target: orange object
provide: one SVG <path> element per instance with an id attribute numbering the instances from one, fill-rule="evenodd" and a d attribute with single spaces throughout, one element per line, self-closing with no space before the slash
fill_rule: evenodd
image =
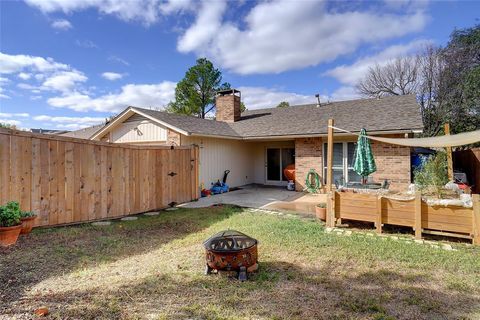
<path id="1" fill-rule="evenodd" d="M 283 172 L 285 176 L 289 180 L 295 181 L 295 164 L 290 164 L 284 168 Z"/>
<path id="2" fill-rule="evenodd" d="M 40 316 L 38 317 L 42 317 L 45 316 L 49 314 L 49 311 L 47 307 L 41 307 L 39 308 L 34 311 L 35 315 Z"/>

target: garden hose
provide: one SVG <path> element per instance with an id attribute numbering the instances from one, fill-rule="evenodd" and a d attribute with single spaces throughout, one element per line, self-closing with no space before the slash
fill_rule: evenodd
<path id="1" fill-rule="evenodd" d="M 313 169 L 310 169 L 308 173 L 307 174 L 305 183 L 306 187 L 304 190 L 308 191 L 310 193 L 317 193 L 320 188 L 321 185 L 320 178 L 319 174 Z M 312 178 L 313 176 L 314 183 L 312 182 Z"/>

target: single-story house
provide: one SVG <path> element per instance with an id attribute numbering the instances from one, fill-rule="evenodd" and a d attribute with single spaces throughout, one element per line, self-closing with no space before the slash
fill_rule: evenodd
<path id="1" fill-rule="evenodd" d="M 129 107 L 104 126 L 88 129 L 67 134 L 73 136 L 117 143 L 124 143 L 142 145 L 172 145 L 181 146 L 194 144 L 199 146 L 200 156 L 199 180 L 207 189 L 211 183 L 221 179 L 225 170 L 230 170 L 227 183 L 232 187 L 255 183 L 269 185 L 283 185 L 288 182 L 282 171 L 287 165 L 296 164 L 296 190 L 302 190 L 305 186 L 305 179 L 309 169 L 314 169 L 325 178 L 326 164 L 327 120 L 333 118 L 337 127 L 353 132 L 358 132 L 364 127 L 369 134 L 392 137 L 412 136 L 416 132 L 421 132 L 423 126 L 419 107 L 413 95 L 386 97 L 378 99 L 366 99 L 268 109 L 240 111 L 240 92 L 232 89 L 218 93 L 216 103 L 216 120 L 202 119 L 195 117 L 133 107 Z M 411 181 L 410 148 L 371 141 L 377 165 L 377 172 L 373 174 L 373 180 L 380 182 L 388 178 L 392 189 L 405 189 Z M 333 166 L 334 180 L 359 181 L 360 177 L 352 170 L 352 165 L 357 135 L 335 132 Z"/>

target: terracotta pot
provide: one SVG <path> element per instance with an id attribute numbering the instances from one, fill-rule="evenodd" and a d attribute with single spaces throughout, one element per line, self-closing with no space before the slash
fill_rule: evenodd
<path id="1" fill-rule="evenodd" d="M 20 225 L 9 227 L 0 227 L 0 246 L 7 247 L 7 246 L 15 244 L 19 236 L 22 227 L 21 223 Z"/>
<path id="2" fill-rule="evenodd" d="M 321 220 L 325 221 L 326 219 L 326 208 L 321 208 L 317 206 L 315 208 L 316 217 Z"/>
<path id="3" fill-rule="evenodd" d="M 37 216 L 35 216 L 31 217 L 21 218 L 21 226 L 22 226 L 20 234 L 26 234 L 30 233 L 34 225 L 34 222 Z"/>

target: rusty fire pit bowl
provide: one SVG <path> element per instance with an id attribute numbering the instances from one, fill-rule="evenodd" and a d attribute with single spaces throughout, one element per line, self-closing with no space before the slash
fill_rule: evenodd
<path id="1" fill-rule="evenodd" d="M 206 250 L 206 268 L 205 273 L 210 274 L 213 270 L 222 271 L 237 271 L 239 280 L 247 280 L 247 272 L 253 272 L 258 268 L 257 259 L 258 258 L 257 247 L 258 241 L 238 231 L 232 230 L 225 230 L 214 235 L 204 242 L 204 246 Z"/>

